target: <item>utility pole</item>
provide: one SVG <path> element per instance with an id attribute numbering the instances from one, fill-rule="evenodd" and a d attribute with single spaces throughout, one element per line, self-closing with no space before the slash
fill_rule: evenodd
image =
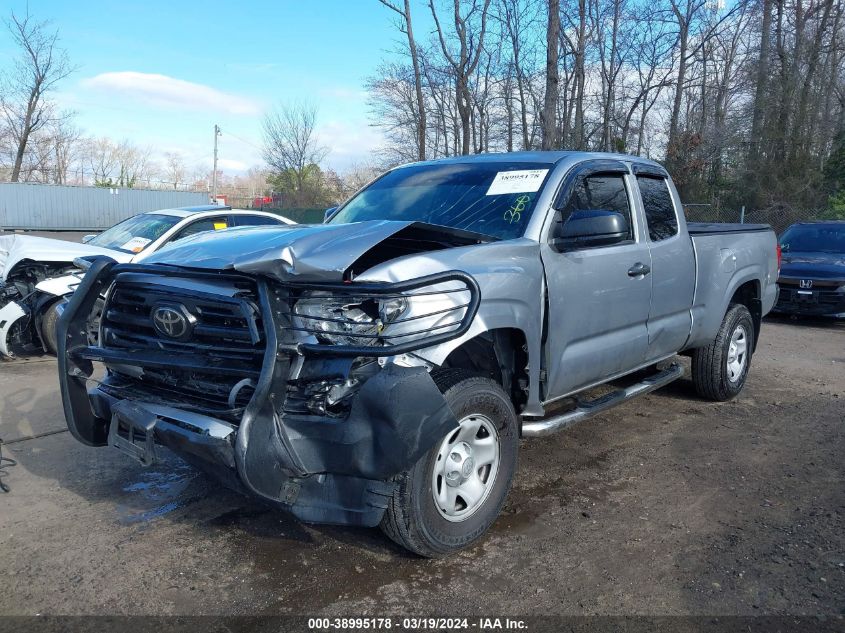
<path id="1" fill-rule="evenodd" d="M 221 131 L 219 125 L 215 124 L 214 129 L 214 142 L 213 163 L 212 186 L 212 200 L 214 204 L 217 204 L 217 173 L 218 151 L 218 137 L 221 136 Z"/>

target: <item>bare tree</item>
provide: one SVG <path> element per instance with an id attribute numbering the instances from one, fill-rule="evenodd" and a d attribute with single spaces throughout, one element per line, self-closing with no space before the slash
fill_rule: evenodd
<path id="1" fill-rule="evenodd" d="M 528 69 L 531 63 L 532 45 L 534 41 L 533 33 L 536 29 L 537 9 L 540 3 L 529 0 L 499 0 L 497 15 L 501 25 L 503 46 L 509 46 L 511 54 L 511 68 L 506 70 L 508 82 L 512 76 L 516 83 L 521 135 L 521 149 L 526 150 L 530 149 L 532 144 L 533 130 L 529 123 L 529 118 L 533 118 L 533 113 L 529 113 L 532 87 Z M 509 103 L 513 102 L 510 88 L 504 97 Z"/>
<path id="2" fill-rule="evenodd" d="M 72 122 L 71 115 L 67 113 L 60 117 L 45 129 L 50 156 L 49 164 L 48 181 L 55 184 L 68 184 L 69 176 L 73 165 L 79 160 L 82 147 L 82 130 Z"/>
<path id="3" fill-rule="evenodd" d="M 548 12 L 546 42 L 547 53 L 546 62 L 546 74 L 544 104 L 542 115 L 543 134 L 542 139 L 542 149 L 547 150 L 554 148 L 557 143 L 557 110 L 559 83 L 559 73 L 558 68 L 559 64 L 560 10 L 560 0 L 548 0 Z"/>
<path id="4" fill-rule="evenodd" d="M 55 107 L 47 98 L 48 93 L 55 88 L 56 84 L 67 76 L 74 70 L 70 65 L 65 51 L 57 46 L 58 31 L 49 32 L 48 23 L 35 21 L 28 11 L 20 17 L 13 12 L 6 24 L 13 42 L 20 52 L 20 56 L 14 63 L 11 70 L 3 77 L 0 95 L 0 107 L 16 146 L 11 176 L 12 182 L 18 182 L 28 144 L 33 134 L 58 117 Z"/>
<path id="5" fill-rule="evenodd" d="M 461 154 L 468 155 L 471 149 L 471 135 L 472 97 L 470 83 L 484 51 L 484 40 L 487 29 L 488 12 L 491 0 L 484 0 L 481 5 L 478 0 L 470 0 L 465 14 L 462 14 L 462 0 L 453 0 L 454 29 L 458 44 L 458 53 L 453 53 L 447 43 L 447 36 L 442 26 L 433 0 L 429 0 L 429 6 L 435 23 L 436 31 L 442 52 L 454 72 L 455 80 L 455 98 L 461 124 Z"/>
<path id="6" fill-rule="evenodd" d="M 416 41 L 414 37 L 413 30 L 410 0 L 405 0 L 402 8 L 388 0 L 379 0 L 382 4 L 398 14 L 401 21 L 399 25 L 400 31 L 407 35 L 408 47 L 413 69 L 416 104 L 416 136 L 418 151 L 418 160 L 423 161 L 426 157 L 426 106 L 423 94 L 422 77 L 419 55 Z"/>
<path id="7" fill-rule="evenodd" d="M 772 9 L 775 0 L 763 0 L 763 13 L 760 31 L 760 41 L 756 72 L 756 82 L 752 120 L 750 153 L 749 158 L 756 164 L 760 153 L 760 138 L 764 121 L 765 107 L 765 101 L 767 94 L 769 77 L 771 42 Z"/>
<path id="8" fill-rule="evenodd" d="M 561 30 L 561 35 L 565 40 L 574 57 L 573 77 L 570 98 L 571 105 L 570 109 L 574 114 L 574 119 L 571 144 L 574 149 L 586 149 L 585 118 L 586 72 L 586 62 L 587 46 L 590 35 L 588 16 L 587 0 L 575 0 L 576 7 L 574 18 L 570 16 L 570 11 L 565 12 L 569 20 L 569 28 Z"/>
<path id="9" fill-rule="evenodd" d="M 164 180 L 169 183 L 172 183 L 173 189 L 178 189 L 179 185 L 184 183 L 186 175 L 186 170 L 182 156 L 177 152 L 164 152 Z"/>
<path id="10" fill-rule="evenodd" d="M 266 114 L 263 120 L 264 147 L 263 156 L 268 165 L 276 172 L 291 177 L 295 185 L 296 196 L 301 196 L 305 190 L 305 182 L 309 172 L 319 165 L 328 153 L 328 149 L 320 144 L 315 133 L 317 113 L 316 107 L 305 102 L 282 104 Z"/>
<path id="11" fill-rule="evenodd" d="M 115 170 L 118 164 L 117 149 L 114 143 L 106 137 L 90 139 L 86 144 L 85 153 L 85 161 L 87 169 L 92 176 L 93 180 L 95 186 L 101 186 L 105 187 L 114 186 Z"/>
<path id="12" fill-rule="evenodd" d="M 120 187 L 132 188 L 145 183 L 149 187 L 151 183 L 152 172 L 156 169 L 151 160 L 151 151 L 149 147 L 139 147 L 125 139 L 116 146 L 116 157 L 118 174 L 116 185 Z"/>

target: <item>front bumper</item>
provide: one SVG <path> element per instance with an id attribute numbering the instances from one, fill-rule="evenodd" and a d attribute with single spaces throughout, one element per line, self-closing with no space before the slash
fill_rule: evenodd
<path id="1" fill-rule="evenodd" d="M 308 353 L 293 345 L 280 294 L 259 279 L 258 285 L 262 320 L 267 346 L 255 392 L 237 424 L 150 399 L 116 397 L 107 384 L 88 389 L 87 383 L 101 349 L 88 347 L 85 324 L 95 302 L 121 271 L 139 269 L 100 259 L 93 264 L 59 321 L 59 371 L 64 410 L 70 432 L 81 442 L 94 446 L 113 445 L 147 463 L 155 460 L 155 445 L 165 445 L 227 483 L 282 507 L 307 522 L 373 526 L 379 523 L 393 489 L 392 477 L 411 465 L 459 424 L 427 371 L 421 367 L 401 367 L 387 362 L 355 392 L 344 416 L 320 415 L 286 405 L 294 385 L 347 381 L 353 360 Z"/>
<path id="2" fill-rule="evenodd" d="M 820 287 L 809 289 L 802 289 L 795 285 L 779 284 L 780 290 L 778 300 L 773 309 L 777 313 L 812 316 L 845 316 L 845 293 L 834 287 Z"/>

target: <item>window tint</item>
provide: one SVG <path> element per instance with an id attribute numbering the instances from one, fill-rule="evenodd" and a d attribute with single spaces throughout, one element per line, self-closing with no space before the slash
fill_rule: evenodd
<path id="1" fill-rule="evenodd" d="M 574 211 L 613 211 L 621 214 L 626 218 L 629 229 L 628 239 L 632 239 L 632 228 L 631 213 L 623 176 L 619 175 L 602 175 L 598 174 L 585 177 L 579 180 L 572 191 L 568 201 L 561 211 L 561 219 L 565 222 Z"/>
<path id="2" fill-rule="evenodd" d="M 678 223 L 671 195 L 666 180 L 662 178 L 639 176 L 637 180 L 643 203 L 649 235 L 652 241 L 660 241 L 676 235 L 678 231 Z"/>
<path id="3" fill-rule="evenodd" d="M 233 218 L 234 226 L 261 226 L 272 225 L 276 226 L 282 224 L 282 220 L 273 217 L 253 215 L 234 215 Z"/>
<path id="4" fill-rule="evenodd" d="M 172 241 L 177 241 L 202 232 L 216 230 L 222 230 L 228 228 L 229 225 L 227 216 L 216 216 L 195 221 L 184 228 L 174 237 Z"/>

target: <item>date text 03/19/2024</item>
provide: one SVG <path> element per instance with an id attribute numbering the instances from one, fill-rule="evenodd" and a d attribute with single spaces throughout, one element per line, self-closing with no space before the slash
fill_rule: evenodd
<path id="1" fill-rule="evenodd" d="M 387 617 L 348 617 L 344 618 L 308 618 L 308 629 L 318 631 L 343 630 L 388 630 L 392 629 L 413 631 L 420 630 L 477 630 L 481 631 L 504 630 L 525 630 L 529 627 L 524 620 L 516 618 L 487 617 L 471 618 L 413 617 L 394 618 Z"/>

